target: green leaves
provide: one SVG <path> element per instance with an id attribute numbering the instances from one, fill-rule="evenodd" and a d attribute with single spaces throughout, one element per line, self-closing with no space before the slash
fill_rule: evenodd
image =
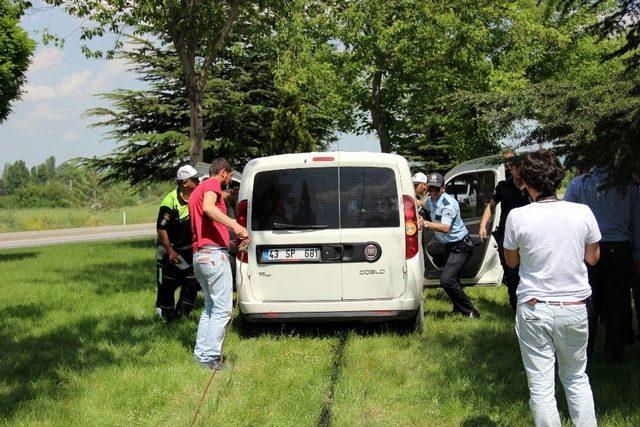
<path id="1" fill-rule="evenodd" d="M 21 97 L 21 88 L 25 82 L 25 74 L 28 68 L 36 44 L 19 25 L 19 19 L 25 8 L 29 7 L 29 3 L 19 1 L 15 3 L 11 0 L 0 0 L 0 125 L 11 112 L 11 103 Z"/>

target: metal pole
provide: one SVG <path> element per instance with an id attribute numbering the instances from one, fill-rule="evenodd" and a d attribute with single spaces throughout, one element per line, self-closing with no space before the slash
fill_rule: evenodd
<path id="1" fill-rule="evenodd" d="M 123 225 L 126 225 L 126 212 L 123 212 Z"/>

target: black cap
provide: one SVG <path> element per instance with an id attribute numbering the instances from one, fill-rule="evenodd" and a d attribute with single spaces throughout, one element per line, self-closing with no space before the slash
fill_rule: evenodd
<path id="1" fill-rule="evenodd" d="M 444 179 L 442 175 L 439 173 L 435 172 L 428 175 L 427 184 L 427 186 L 436 187 L 440 187 L 444 185 Z"/>

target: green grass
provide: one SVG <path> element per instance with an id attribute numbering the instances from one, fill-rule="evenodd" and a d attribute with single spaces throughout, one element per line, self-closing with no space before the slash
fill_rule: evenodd
<path id="1" fill-rule="evenodd" d="M 167 326 L 157 320 L 154 313 L 155 283 L 153 241 L 141 240 L 0 251 L 0 425 L 189 425 L 211 374 L 192 363 L 192 349 L 198 315 Z M 267 328 L 250 335 L 234 320 L 224 347 L 233 369 L 216 374 L 197 421 L 199 425 L 381 425 L 532 425 L 526 384 L 504 287 L 468 290 L 484 316 L 478 321 L 449 318 L 450 305 L 441 290 L 426 290 L 426 332 L 421 335 L 398 335 L 385 326 L 321 325 Z M 591 378 L 601 425 L 640 425 L 638 345 L 629 348 L 630 361 L 612 370 L 596 361 Z M 557 390 L 564 421 L 568 422 L 563 393 Z"/>
<path id="2" fill-rule="evenodd" d="M 139 203 L 141 204 L 110 210 L 101 210 L 94 213 L 88 208 L 83 207 L 73 208 L 34 208 L 0 209 L 0 232 L 30 231 L 80 227 L 88 227 L 108 225 L 121 225 L 123 221 L 123 212 L 126 212 L 126 224 L 134 224 L 155 222 L 159 205 L 155 203 Z"/>

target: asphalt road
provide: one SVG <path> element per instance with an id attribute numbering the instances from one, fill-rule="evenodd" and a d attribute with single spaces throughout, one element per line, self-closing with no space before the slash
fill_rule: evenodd
<path id="1" fill-rule="evenodd" d="M 4 249 L 39 246 L 55 244 L 92 241 L 102 240 L 135 238 L 156 236 L 156 223 L 148 223 L 146 224 L 140 224 L 120 226 L 87 227 L 81 228 L 63 229 L 42 231 L 22 232 L 0 233 L 0 249 Z"/>

